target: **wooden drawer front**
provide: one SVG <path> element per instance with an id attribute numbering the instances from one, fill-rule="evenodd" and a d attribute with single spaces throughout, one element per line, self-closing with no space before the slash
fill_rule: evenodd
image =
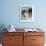
<path id="1" fill-rule="evenodd" d="M 42 44 L 43 45 L 39 44 L 32 44 L 32 46 L 45 46 Z"/>
<path id="2" fill-rule="evenodd" d="M 2 46 L 23 46 L 23 44 L 21 43 L 17 44 L 19 43 L 15 44 L 16 43 L 12 44 L 2 44 Z"/>
<path id="3" fill-rule="evenodd" d="M 32 39 L 31 41 L 32 37 L 28 36 L 25 36 L 24 39 L 24 46 L 31 46 L 32 42 Z"/>
<path id="4" fill-rule="evenodd" d="M 23 32 L 4 32 L 3 35 L 6 36 L 23 36 Z"/>
<path id="5" fill-rule="evenodd" d="M 32 36 L 32 44 L 43 44 L 44 42 L 44 36 Z"/>
<path id="6" fill-rule="evenodd" d="M 28 35 L 26 36 L 32 35 L 36 35 L 34 36 L 38 35 L 36 36 L 40 35 L 38 36 L 44 35 L 44 32 L 26 32 L 25 31 L 24 36 Z"/>
<path id="7" fill-rule="evenodd" d="M 3 37 L 3 44 L 8 43 L 9 39 L 8 37 Z"/>
<path id="8" fill-rule="evenodd" d="M 18 43 L 22 44 L 23 40 L 23 37 L 21 36 L 5 36 L 3 39 L 3 43 L 6 44 L 18 44 Z"/>

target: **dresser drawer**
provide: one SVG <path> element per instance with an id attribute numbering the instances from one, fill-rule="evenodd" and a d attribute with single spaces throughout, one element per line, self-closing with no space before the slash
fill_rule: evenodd
<path id="1" fill-rule="evenodd" d="M 3 41 L 3 46 L 23 46 L 23 38 L 21 36 L 17 36 L 15 37 L 6 37 L 8 38 L 5 37 Z"/>
<path id="2" fill-rule="evenodd" d="M 32 36 L 32 43 L 35 44 L 43 44 L 44 42 L 44 36 Z"/>
<path id="3" fill-rule="evenodd" d="M 44 46 L 44 44 L 32 44 L 32 46 Z"/>
<path id="4" fill-rule="evenodd" d="M 18 43 L 20 44 L 16 43 L 18 44 L 14 43 L 10 44 L 11 43 L 5 44 L 3 42 L 2 46 L 23 46 L 23 43 Z"/>
<path id="5" fill-rule="evenodd" d="M 44 36 L 46 34 L 43 32 L 26 32 L 25 31 L 24 36 L 32 36 L 30 35 L 35 36 L 42 36 L 40 35 Z"/>
<path id="6" fill-rule="evenodd" d="M 8 36 L 23 36 L 23 32 L 4 32 L 3 35 Z"/>
<path id="7" fill-rule="evenodd" d="M 7 43 L 6 44 L 10 43 L 14 43 L 19 41 L 19 42 L 23 41 L 23 36 L 4 36 L 3 39 L 3 43 Z"/>

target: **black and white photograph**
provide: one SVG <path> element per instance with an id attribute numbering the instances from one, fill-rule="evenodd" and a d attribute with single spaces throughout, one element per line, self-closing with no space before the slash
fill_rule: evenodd
<path id="1" fill-rule="evenodd" d="M 33 6 L 30 5 L 26 6 L 28 5 L 23 5 L 21 6 L 20 7 L 20 21 L 23 22 L 32 22 L 34 17 L 34 10 Z"/>

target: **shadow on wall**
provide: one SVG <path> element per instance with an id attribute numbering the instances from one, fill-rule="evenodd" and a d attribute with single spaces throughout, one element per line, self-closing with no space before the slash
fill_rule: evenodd
<path id="1" fill-rule="evenodd" d="M 6 27 L 5 26 L 4 24 L 0 24 L 0 43 L 2 43 L 2 38 L 3 34 L 2 33 L 6 31 L 2 30 Z"/>

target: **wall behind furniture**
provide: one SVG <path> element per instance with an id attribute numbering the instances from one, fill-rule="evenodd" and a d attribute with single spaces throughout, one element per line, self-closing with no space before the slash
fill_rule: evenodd
<path id="1" fill-rule="evenodd" d="M 10 24 L 12 24 L 17 28 L 28 28 L 31 27 L 29 28 L 34 27 L 38 27 L 40 25 L 42 27 L 46 28 L 46 7 L 45 3 L 46 5 L 46 0 L 0 0 L 1 8 L 0 23 L 0 26 L 2 24 L 6 26 Z M 22 23 L 19 21 L 20 17 L 19 19 L 20 13 L 19 15 L 20 10 L 19 12 L 19 6 L 22 5 L 33 5 L 34 7 L 34 11 L 35 21 L 30 23 Z"/>

